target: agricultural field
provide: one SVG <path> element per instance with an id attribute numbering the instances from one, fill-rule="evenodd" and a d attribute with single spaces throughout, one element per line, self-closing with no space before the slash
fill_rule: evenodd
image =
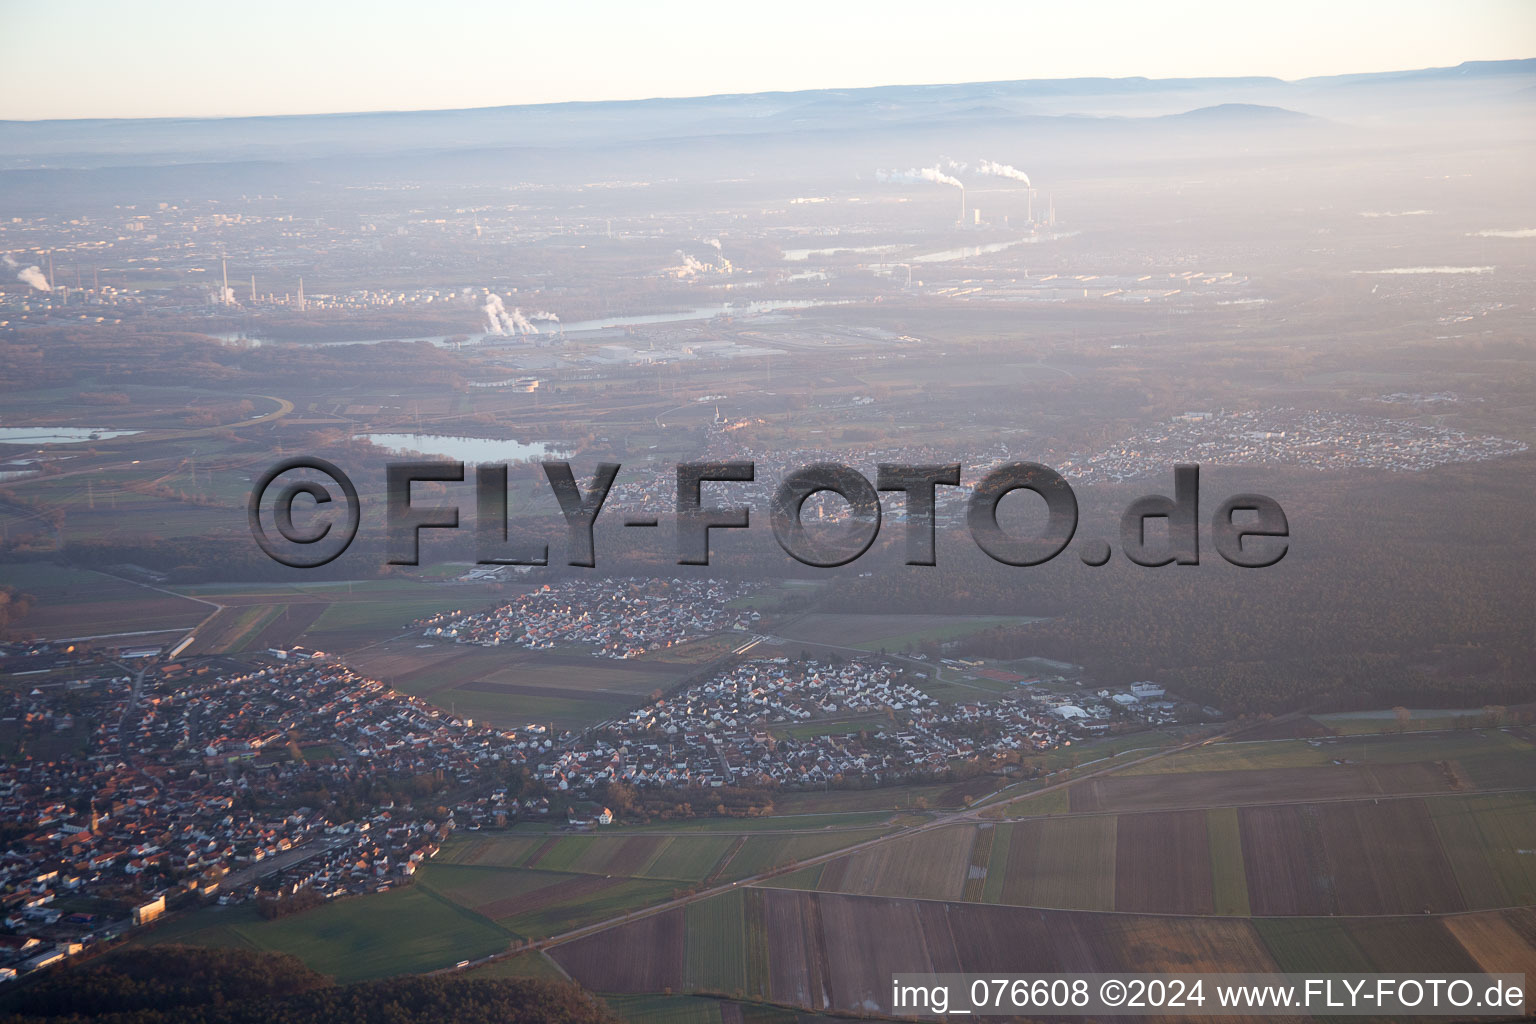
<path id="1" fill-rule="evenodd" d="M 1509 730 L 1489 729 L 1425 735 L 1362 735 L 1344 738 L 1232 741 L 1199 746 L 1124 769 L 1121 777 L 1239 770 L 1266 771 L 1277 769 L 1332 766 L 1338 761 L 1353 764 L 1399 764 L 1436 761 L 1533 751 L 1532 743 Z"/>
<path id="2" fill-rule="evenodd" d="M 820 891 L 955 900 L 961 898 L 971 863 L 971 850 L 980 831 L 991 832 L 964 825 L 957 825 L 899 838 L 828 862 L 812 870 L 817 876 L 812 887 Z"/>
<path id="3" fill-rule="evenodd" d="M 23 563 L 6 565 L 5 583 L 32 598 L 29 612 L 9 624 L 8 637 L 65 640 L 115 636 L 119 634 L 187 632 L 217 610 L 215 606 L 101 573 L 43 563 Z M 145 637 L 149 641 L 165 638 Z"/>
<path id="4" fill-rule="evenodd" d="M 1262 771 L 1234 770 L 1154 775 L 1114 775 L 1086 780 L 1070 788 L 1071 809 L 1075 812 L 1123 811 L 1241 806 L 1282 800 L 1287 802 L 1374 797 L 1392 795 L 1428 795 L 1455 791 L 1457 781 L 1442 768 L 1430 762 L 1372 765 L 1351 764 L 1310 767 L 1276 768 Z"/>
<path id="5" fill-rule="evenodd" d="M 866 1010 L 884 1004 L 892 963 L 915 972 L 1020 970 L 1022 964 L 1039 971 L 1154 970 L 1176 966 L 1182 969 L 1270 970 L 1273 963 L 1247 922 L 1092 914 L 778 890 L 749 890 L 742 900 L 745 932 L 761 934 L 767 951 L 766 997 L 817 1010 Z M 642 937 L 626 925 L 554 948 L 551 955 L 579 981 L 600 991 L 634 991 L 619 986 L 639 980 L 611 963 Z M 741 977 L 754 975 L 752 964 L 689 980 L 689 987 L 720 992 Z"/>
<path id="6" fill-rule="evenodd" d="M 1243 860 L 1240 820 L 1236 808 L 1213 808 L 1204 812 L 1211 870 L 1212 909 L 1214 914 L 1226 916 L 1247 916 L 1251 914 L 1248 886 Z"/>
<path id="7" fill-rule="evenodd" d="M 865 829 L 799 833 L 750 835 L 729 857 L 717 877 L 724 881 L 753 877 L 773 869 L 860 843 L 882 834 L 885 829 Z"/>
<path id="8" fill-rule="evenodd" d="M 1260 916 L 1442 912 L 1466 909 L 1467 905 L 1423 800 L 1389 800 L 1340 804 L 1300 804 L 1241 808 L 1239 816 L 1251 910 Z"/>
<path id="9" fill-rule="evenodd" d="M 1046 908 L 1231 917 L 1443 913 L 1527 905 L 1536 899 L 1536 858 L 1525 852 L 1536 848 L 1536 793 L 1384 798 L 1116 814 L 1065 813 L 990 824 L 957 824 L 900 838 L 764 882 L 774 887 L 893 897 L 940 899 Z"/>
<path id="10" fill-rule="evenodd" d="M 648 700 L 653 693 L 671 688 L 698 668 L 691 664 L 642 659 L 620 661 L 512 648 L 493 648 L 437 642 L 426 644 L 418 638 L 405 638 L 377 645 L 347 658 L 350 664 L 398 689 L 498 726 L 515 727 L 531 722 L 554 725 L 558 729 L 576 729 L 612 718 Z"/>
<path id="11" fill-rule="evenodd" d="M 781 628 L 780 633 L 786 640 L 864 650 L 897 652 L 926 643 L 947 641 L 1002 625 L 1021 625 L 1035 620 L 1025 617 L 1003 616 L 970 616 L 915 614 L 869 614 L 813 612 Z"/>
<path id="12" fill-rule="evenodd" d="M 711 873 L 732 844 L 730 837 L 703 834 L 680 836 L 651 835 L 617 836 L 574 836 L 548 841 L 523 862 L 523 866 L 545 870 L 666 879 L 688 882 L 701 881 Z"/>
<path id="13" fill-rule="evenodd" d="M 1116 879 L 1116 819 L 1111 816 L 1063 817 L 1028 820 L 1004 826 L 1009 832 L 1007 861 L 1001 863 L 994 854 L 989 872 L 1004 871 L 1000 902 L 1023 906 L 1107 910 L 1115 909 Z"/>
<path id="14" fill-rule="evenodd" d="M 920 809 L 924 805 L 934 807 L 943 806 L 937 801 L 952 787 L 942 784 L 916 786 L 884 787 L 878 789 L 807 791 L 778 793 L 774 798 L 775 815 L 857 811 L 863 811 L 875 806 L 896 809 Z"/>
<path id="15" fill-rule="evenodd" d="M 675 881 L 530 869 L 482 867 L 433 863 L 420 871 L 415 889 L 427 890 L 445 903 L 516 938 L 542 938 L 670 898 L 678 888 Z"/>
<path id="16" fill-rule="evenodd" d="M 1436 798 L 1424 802 L 1456 879 L 1470 907 L 1504 907 L 1536 905 L 1536 855 L 1527 851 L 1536 850 L 1536 794 L 1528 792 Z"/>
<path id="17" fill-rule="evenodd" d="M 1404 717 L 1390 709 L 1333 713 L 1312 716 L 1312 720 L 1336 735 L 1342 736 L 1395 731 L 1406 732 L 1445 730 L 1478 725 L 1493 724 L 1500 717 L 1482 709 L 1409 709 Z"/>
<path id="18" fill-rule="evenodd" d="M 690 904 L 685 909 L 685 987 L 690 990 L 710 990 L 728 993 L 745 992 L 747 988 L 747 932 L 744 890 L 737 889 L 716 897 Z"/>
<path id="19" fill-rule="evenodd" d="M 705 900 L 693 914 L 683 911 L 683 991 L 728 993 L 742 990 L 780 1002 L 823 1011 L 859 1012 L 885 1005 L 892 963 L 914 972 L 1062 972 L 1486 971 L 1528 971 L 1536 952 L 1536 912 L 1526 910 L 1431 917 L 1234 919 L 1043 910 L 781 890 L 751 889 Z M 673 948 L 671 921 L 629 923 L 555 947 L 550 955 L 581 983 L 602 992 L 655 992 L 677 980 L 675 966 L 656 963 L 653 947 Z M 695 945 L 713 950 L 705 959 Z"/>
<path id="20" fill-rule="evenodd" d="M 1213 874 L 1206 811 L 1192 810 L 1163 813 L 1120 815 L 1117 820 L 1115 843 L 1116 860 L 1113 872 L 1115 887 L 1114 907 L 1119 910 L 1148 913 L 1187 913 L 1210 915 L 1214 913 Z"/>

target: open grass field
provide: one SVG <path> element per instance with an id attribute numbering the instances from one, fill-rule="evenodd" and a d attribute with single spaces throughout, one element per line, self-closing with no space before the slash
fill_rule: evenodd
<path id="1" fill-rule="evenodd" d="M 504 929 L 422 887 L 412 886 L 377 895 L 339 900 L 307 912 L 273 920 L 263 920 L 250 908 L 210 908 L 151 930 L 142 940 L 155 943 L 180 942 L 202 945 L 235 946 L 294 954 L 314 969 L 345 982 L 435 969 L 504 949 L 513 936 Z"/>
<path id="2" fill-rule="evenodd" d="M 995 810 L 999 817 L 1016 818 L 1033 817 L 1070 812 L 1070 795 L 1068 789 L 1053 789 L 1048 792 L 1035 796 L 1028 795 L 1014 798 L 1006 804 L 997 806 Z"/>
<path id="3" fill-rule="evenodd" d="M 564 980 L 565 976 L 557 965 L 540 951 L 532 951 L 509 957 L 501 958 L 471 969 L 467 975 L 477 979 L 512 978 L 532 978 L 546 980 Z"/>

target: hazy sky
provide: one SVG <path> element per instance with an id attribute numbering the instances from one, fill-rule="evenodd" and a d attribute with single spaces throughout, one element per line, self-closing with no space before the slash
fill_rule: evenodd
<path id="1" fill-rule="evenodd" d="M 259 0 L 249 3 L 178 0 L 0 0 L 0 119 L 269 114 L 435 108 L 894 84 L 1089 76 L 1313 75 L 1451 65 L 1465 60 L 1536 57 L 1536 2 L 1525 0 L 1323 0 L 1189 2 L 1036 0 L 975 3 L 712 0 L 562 0 L 444 3 L 397 0 Z"/>

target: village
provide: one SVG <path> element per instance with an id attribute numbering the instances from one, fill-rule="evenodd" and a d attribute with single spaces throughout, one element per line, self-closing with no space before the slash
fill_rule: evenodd
<path id="1" fill-rule="evenodd" d="M 571 581 L 543 587 L 483 614 L 468 615 L 448 614 L 419 622 L 425 637 L 493 647 L 508 644 L 539 650 L 565 645 L 587 645 L 594 655 L 624 660 L 733 628 L 744 629 L 759 616 L 754 612 L 729 607 L 729 602 L 754 591 L 753 585 L 707 580 L 617 578 L 598 581 Z"/>
<path id="2" fill-rule="evenodd" d="M 0 761 L 0 807 L 10 840 L 0 864 L 0 909 L 11 937 L 0 937 L 0 978 L 46 966 L 57 949 L 68 955 L 154 920 L 168 904 L 187 897 L 233 902 L 312 891 L 319 898 L 378 891 L 407 880 L 453 827 L 453 808 L 439 814 L 444 801 L 466 800 L 465 815 L 475 812 L 472 796 L 554 745 L 543 725 L 512 733 L 479 726 L 329 662 L 298 656 L 246 671 L 183 670 L 177 663 L 139 679 L 106 673 L 24 692 L 0 691 L 0 720 L 49 757 L 26 756 Z M 52 754 L 61 739 L 79 745 Z"/>
<path id="3" fill-rule="evenodd" d="M 1030 687 L 1038 679 L 987 669 L 1017 686 L 994 699 L 943 704 L 919 688 L 927 673 L 909 673 L 881 659 L 828 661 L 780 656 L 742 661 L 706 681 L 632 711 L 624 719 L 595 728 L 536 767 L 536 777 L 554 790 L 588 792 L 608 782 L 667 787 L 718 787 L 743 784 L 794 789 L 844 785 L 875 785 L 937 777 L 962 764 L 991 764 L 1057 748 L 1129 723 L 1164 724 L 1179 720 L 1180 706 L 1158 685 L 1142 681 L 1121 692 L 1102 689 L 1077 695 Z M 1220 713 L 1207 707 L 1196 714 L 1208 718 Z"/>
<path id="4" fill-rule="evenodd" d="M 608 783 L 682 790 L 733 786 L 788 790 L 878 786 L 992 770 L 1114 730 L 1173 722 L 1190 710 L 1147 681 L 1120 692 L 1084 688 L 1082 680 L 1019 674 L 975 661 L 788 656 L 733 657 L 701 679 L 583 731 L 555 733 L 547 724 L 494 729 L 392 689 L 313 650 L 295 646 L 244 659 L 160 663 L 127 675 L 116 662 L 58 662 L 65 673 L 29 689 L 0 690 L 0 718 L 18 753 L 0 762 L 0 802 L 9 841 L 0 865 L 0 979 L 27 973 L 112 940 L 181 906 L 254 902 L 265 914 L 282 915 L 334 898 L 380 892 L 405 884 L 455 829 L 492 829 L 560 813 L 575 827 L 607 826 L 616 816 L 600 802 Z M 638 646 L 736 626 L 744 613 L 723 608 L 739 588 L 717 583 L 669 583 L 676 599 L 660 600 L 655 585 L 625 580 L 545 588 L 489 617 L 450 619 L 443 634 L 473 643 L 540 635 L 540 642 L 592 642 L 590 627 Z M 1005 686 L 981 699 L 940 701 L 923 690 L 931 672 Z M 590 599 L 594 613 L 575 612 Z"/>

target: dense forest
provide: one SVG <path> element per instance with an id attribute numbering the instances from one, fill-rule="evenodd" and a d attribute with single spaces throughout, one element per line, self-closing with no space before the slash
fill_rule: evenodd
<path id="1" fill-rule="evenodd" d="M 370 1024 L 616 1024 L 618 1019 L 599 1001 L 572 983 L 519 979 L 472 980 L 461 976 L 412 976 L 340 986 L 308 968 L 292 955 L 169 945 L 121 950 L 89 965 L 51 971 L 0 1000 L 3 1024 Z"/>

